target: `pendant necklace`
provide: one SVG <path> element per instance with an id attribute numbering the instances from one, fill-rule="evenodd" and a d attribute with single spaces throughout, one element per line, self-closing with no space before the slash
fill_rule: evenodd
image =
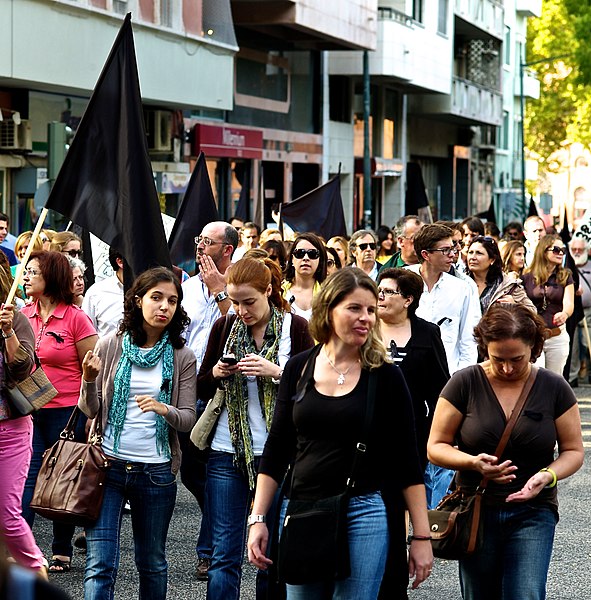
<path id="1" fill-rule="evenodd" d="M 337 385 L 344 385 L 346 376 L 349 372 L 353 366 L 359 362 L 358 360 L 351 364 L 347 370 L 343 372 L 339 371 L 328 355 L 325 349 L 324 353 L 330 365 L 334 370 L 339 375 L 337 379 Z"/>

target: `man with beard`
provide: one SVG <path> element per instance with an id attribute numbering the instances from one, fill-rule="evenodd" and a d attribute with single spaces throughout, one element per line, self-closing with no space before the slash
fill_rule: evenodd
<path id="1" fill-rule="evenodd" d="M 591 329 L 591 266 L 588 255 L 589 249 L 589 243 L 581 237 L 575 237 L 568 244 L 570 254 L 579 277 L 579 285 L 576 293 L 581 299 L 584 316 L 573 331 L 570 369 L 568 379 L 572 387 L 578 387 L 578 378 L 581 371 L 591 381 L 591 373 L 589 369 L 589 350 L 584 325 L 585 320 L 590 331 Z"/>
<path id="2" fill-rule="evenodd" d="M 238 244 L 238 232 L 231 224 L 221 221 L 209 223 L 195 239 L 196 247 L 196 260 L 199 272 L 183 284 L 183 307 L 191 320 L 186 332 L 187 345 L 195 354 L 197 361 L 196 367 L 198 372 L 202 362 L 211 329 L 216 320 L 227 313 L 231 306 L 226 290 L 225 273 L 231 263 L 232 255 Z M 207 453 L 200 451 L 190 442 L 189 433 L 179 433 L 182 455 L 180 471 L 182 482 L 196 498 L 202 513 L 201 527 L 196 547 L 198 559 L 196 574 L 198 580 L 206 580 L 211 556 L 210 532 L 205 511 L 205 489 Z M 197 415 L 202 414 L 206 404 L 197 400 Z"/>

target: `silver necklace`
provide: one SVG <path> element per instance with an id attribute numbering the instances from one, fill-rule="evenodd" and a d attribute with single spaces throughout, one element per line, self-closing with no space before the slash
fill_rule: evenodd
<path id="1" fill-rule="evenodd" d="M 337 382 L 338 385 L 344 385 L 346 376 L 349 372 L 353 366 L 359 362 L 358 360 L 353 363 L 349 367 L 346 371 L 342 372 L 337 368 L 328 355 L 324 348 L 324 353 L 330 365 L 338 375 Z"/>

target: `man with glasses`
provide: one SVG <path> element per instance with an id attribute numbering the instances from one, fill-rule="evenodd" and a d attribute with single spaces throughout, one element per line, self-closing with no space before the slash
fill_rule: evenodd
<path id="1" fill-rule="evenodd" d="M 530 266 L 533 260 L 535 250 L 539 241 L 546 233 L 544 221 L 538 216 L 534 215 L 527 218 L 524 223 L 523 230 L 523 234 L 525 238 L 524 244 L 526 249 L 525 262 L 526 267 Z"/>
<path id="2" fill-rule="evenodd" d="M 355 232 L 351 237 L 349 244 L 350 254 L 354 261 L 354 265 L 364 271 L 372 280 L 376 281 L 380 264 L 376 261 L 377 249 L 377 237 L 373 231 L 365 229 Z"/>
<path id="3" fill-rule="evenodd" d="M 417 215 L 407 215 L 400 218 L 397 222 L 394 229 L 397 241 L 398 251 L 385 263 L 381 266 L 380 271 L 389 268 L 401 268 L 408 265 L 418 264 L 418 260 L 414 248 L 414 237 L 423 225 Z"/>
<path id="4" fill-rule="evenodd" d="M 196 368 L 198 373 L 202 362 L 211 329 L 216 320 L 227 313 L 231 306 L 226 290 L 225 273 L 231 263 L 232 256 L 238 243 L 238 233 L 231 224 L 221 221 L 209 223 L 195 239 L 198 273 L 182 284 L 183 294 L 183 307 L 191 320 L 186 332 L 187 346 L 193 350 L 197 360 Z M 196 498 L 202 513 L 201 527 L 196 547 L 198 559 L 196 574 L 198 580 L 206 580 L 211 556 L 210 534 L 204 504 L 207 454 L 200 451 L 190 442 L 188 433 L 179 432 L 182 455 L 180 471 L 182 482 Z M 198 417 L 205 407 L 205 403 L 197 400 Z"/>
<path id="5" fill-rule="evenodd" d="M 414 245 L 420 264 L 406 267 L 423 277 L 424 287 L 415 315 L 438 325 L 445 350 L 450 374 L 462 368 L 475 364 L 477 360 L 477 346 L 472 333 L 481 316 L 480 304 L 465 281 L 448 273 L 458 250 L 453 241 L 453 232 L 449 227 L 438 224 L 430 224 L 424 226 L 415 236 Z M 445 494 L 453 476 L 454 472 L 428 463 L 425 474 L 428 508 L 434 508 Z"/>

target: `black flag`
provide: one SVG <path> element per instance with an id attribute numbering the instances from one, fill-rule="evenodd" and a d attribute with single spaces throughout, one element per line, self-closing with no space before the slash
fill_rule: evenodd
<path id="1" fill-rule="evenodd" d="M 564 211 L 563 222 L 562 227 L 560 232 L 560 236 L 565 245 L 568 245 L 572 237 L 570 231 L 566 206 L 565 205 Z M 571 255 L 568 251 L 566 254 L 567 258 Z"/>
<path id="2" fill-rule="evenodd" d="M 528 213 L 527 217 L 534 216 L 539 216 L 538 209 L 536 204 L 533 198 L 530 198 Z"/>
<path id="3" fill-rule="evenodd" d="M 49 196 L 45 207 L 60 212 L 74 223 L 88 230 L 123 255 L 130 266 L 133 278 L 152 266 L 172 267 L 170 259 L 148 152 L 130 15 L 127 14 L 100 76 L 71 146 Z"/>
<path id="4" fill-rule="evenodd" d="M 481 219 L 485 219 L 487 222 L 496 223 L 496 215 L 494 203 L 494 199 L 491 199 L 489 206 L 487 210 L 474 215 Z"/>
<path id="5" fill-rule="evenodd" d="M 283 222 L 297 232 L 315 232 L 326 240 L 334 236 L 347 236 L 340 189 L 340 173 L 324 184 L 289 203 L 280 205 L 280 231 L 283 231 Z"/>
<path id="6" fill-rule="evenodd" d="M 208 173 L 204 154 L 201 152 L 193 171 L 182 202 L 177 215 L 175 223 L 168 242 L 172 262 L 193 276 L 195 272 L 195 246 L 194 239 L 208 223 L 219 220 L 219 217 Z"/>

